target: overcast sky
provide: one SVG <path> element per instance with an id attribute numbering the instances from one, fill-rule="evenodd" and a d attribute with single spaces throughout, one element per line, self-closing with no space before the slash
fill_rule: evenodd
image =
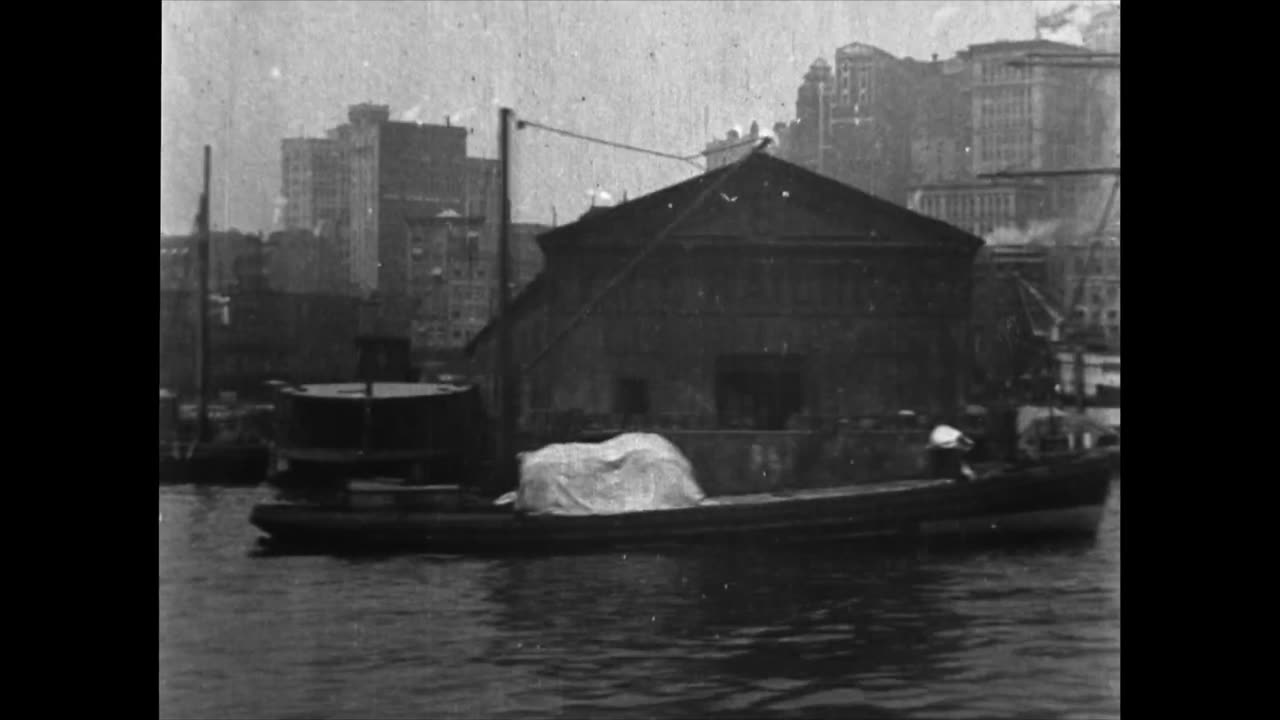
<path id="1" fill-rule="evenodd" d="M 391 106 L 392 116 L 441 124 L 446 116 L 475 130 L 467 146 L 471 155 L 496 157 L 498 106 L 511 106 L 521 118 L 667 152 L 691 155 L 735 125 L 745 129 L 755 119 L 764 128 L 793 119 L 796 91 L 809 64 L 819 56 L 833 61 L 835 48 L 853 42 L 869 43 L 900 57 L 950 56 L 972 43 L 1034 37 L 1034 15 L 1067 2 L 619 2 L 171 2 L 162 4 L 161 230 L 170 234 L 190 231 L 200 192 L 201 146 L 213 145 L 213 226 L 269 232 L 280 191 L 280 142 L 283 137 L 316 136 L 345 120 L 347 106 L 365 101 Z M 689 177 L 698 170 L 682 163 L 596 146 L 529 129 L 514 134 L 513 211 L 516 221 L 549 222 L 553 205 L 561 223 L 574 219 L 588 207 L 593 190 L 634 197 Z"/>

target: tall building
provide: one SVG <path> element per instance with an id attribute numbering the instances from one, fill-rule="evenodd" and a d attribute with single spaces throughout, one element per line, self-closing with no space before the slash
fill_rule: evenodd
<path id="1" fill-rule="evenodd" d="M 942 61 L 920 62 L 908 61 L 919 80 L 912 129 L 910 179 L 912 185 L 934 184 L 971 178 L 972 130 L 972 80 L 967 53 L 960 53 L 954 58 Z"/>
<path id="2" fill-rule="evenodd" d="M 1042 40 L 996 42 L 971 46 L 973 139 L 972 170 L 975 175 L 1012 170 L 1054 170 L 1090 167 L 1097 156 L 1090 138 L 1091 92 L 1090 74 L 1070 67 L 1012 65 L 1036 53 L 1086 53 L 1082 47 Z M 1066 218 L 1079 218 L 1096 204 L 1101 184 L 1096 176 L 1078 176 L 1047 179 L 1054 215 Z"/>
<path id="3" fill-rule="evenodd" d="M 796 120 L 790 134 L 791 144 L 787 157 L 789 161 L 818 173 L 827 174 L 826 157 L 829 151 L 830 137 L 830 115 L 831 99 L 834 92 L 834 81 L 830 65 L 824 58 L 818 58 L 810 66 L 797 92 L 796 109 Z"/>
<path id="4" fill-rule="evenodd" d="M 389 296 L 403 296 L 409 292 L 405 224 L 409 216 L 435 215 L 447 209 L 457 212 L 462 209 L 467 187 L 466 128 L 390 121 L 388 106 L 362 104 L 349 109 L 350 217 L 351 276 L 356 288 L 365 293 L 376 292 Z"/>
<path id="5" fill-rule="evenodd" d="M 281 222 L 284 230 L 309 230 L 315 232 L 322 223 L 336 224 L 346 203 L 342 175 L 346 173 L 338 140 L 329 138 L 287 138 L 282 141 L 282 195 L 285 201 Z"/>
<path id="6" fill-rule="evenodd" d="M 797 146 L 787 155 L 799 164 L 891 202 L 905 205 L 910 176 L 911 129 L 916 93 L 916 78 L 911 65 L 878 48 L 860 43 L 853 43 L 836 50 L 834 69 L 821 57 L 812 64 L 797 94 L 797 126 L 793 141 Z"/>
<path id="7" fill-rule="evenodd" d="M 974 136 L 973 173 L 980 174 L 1012 169 L 1040 170 L 1085 167 L 1089 160 L 1086 138 L 1089 85 L 1084 74 L 1070 67 L 1014 66 L 1011 62 L 1025 60 L 1031 53 L 1084 53 L 1081 47 L 1042 40 L 990 43 L 971 46 L 973 96 L 972 111 Z"/>
<path id="8" fill-rule="evenodd" d="M 282 193 L 285 203 L 280 221 L 283 231 L 293 236 L 297 233 L 310 233 L 313 237 L 312 243 L 327 245 L 323 249 L 306 246 L 304 256 L 316 255 L 336 264 L 334 271 L 349 276 L 348 219 L 349 170 L 343 142 L 333 132 L 329 138 L 287 138 L 282 141 Z M 305 247 L 292 240 L 287 243 L 286 255 Z"/>
<path id="9" fill-rule="evenodd" d="M 348 108 L 348 122 L 328 131 L 325 138 L 293 138 L 282 141 L 283 195 L 286 201 L 282 223 L 284 230 L 307 230 L 333 248 L 306 248 L 291 240 L 290 248 L 310 257 L 338 263 L 348 290 L 360 294 L 404 295 L 408 289 L 405 264 L 404 221 L 409 215 L 434 215 L 446 210 L 481 216 L 496 215 L 499 175 L 498 160 L 466 157 L 466 128 L 392 121 L 386 105 L 360 104 Z"/>

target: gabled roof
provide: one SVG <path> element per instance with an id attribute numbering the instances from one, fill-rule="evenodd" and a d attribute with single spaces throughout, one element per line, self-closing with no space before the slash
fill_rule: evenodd
<path id="1" fill-rule="evenodd" d="M 972 234 L 936 219 L 925 216 L 764 152 L 752 152 L 743 159 L 613 207 L 599 208 L 574 222 L 551 230 L 539 236 L 538 240 L 544 250 L 618 227 L 655 231 L 669 224 L 709 185 L 725 179 L 721 190 L 731 196 L 757 191 L 766 185 L 786 188 L 791 201 L 812 210 L 829 213 L 854 211 L 867 217 L 914 225 L 924 232 L 935 234 L 941 241 L 958 243 L 974 251 L 984 242 Z"/>
<path id="2" fill-rule="evenodd" d="M 893 55 L 882 49 L 865 43 L 853 42 L 841 47 L 836 50 L 836 57 L 849 56 L 871 56 L 891 59 L 895 59 Z"/>
<path id="3" fill-rule="evenodd" d="M 1081 46 L 1041 39 L 1031 39 L 1033 40 L 999 41 L 970 45 L 968 51 L 972 54 L 1011 52 L 1034 52 L 1038 51 L 1051 52 L 1074 52 L 1087 53 L 1088 49 Z"/>

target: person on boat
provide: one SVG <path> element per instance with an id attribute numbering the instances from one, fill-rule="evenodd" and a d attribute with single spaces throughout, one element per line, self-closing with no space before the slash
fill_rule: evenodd
<path id="1" fill-rule="evenodd" d="M 956 428 L 946 424 L 939 424 L 930 434 L 929 448 L 932 474 L 936 477 L 943 477 L 958 482 L 967 482 L 974 479 L 974 473 L 964 460 L 965 454 L 974 447 L 973 441 Z"/>

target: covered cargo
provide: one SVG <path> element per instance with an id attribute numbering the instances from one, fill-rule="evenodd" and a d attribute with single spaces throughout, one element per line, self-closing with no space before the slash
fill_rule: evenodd
<path id="1" fill-rule="evenodd" d="M 527 514 L 569 516 L 604 515 L 691 507 L 701 504 L 706 495 L 696 481 L 691 464 L 673 444 L 657 434 L 627 433 L 600 443 L 573 443 L 549 445 L 536 451 L 521 454 L 519 488 L 514 494 L 514 509 Z"/>

